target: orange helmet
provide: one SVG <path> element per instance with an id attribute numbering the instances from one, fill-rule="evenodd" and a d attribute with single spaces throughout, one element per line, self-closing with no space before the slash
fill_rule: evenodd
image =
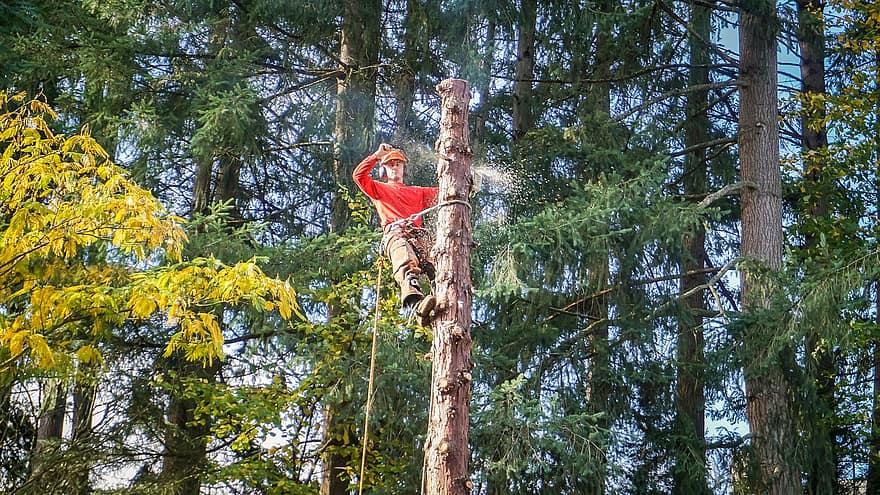
<path id="1" fill-rule="evenodd" d="M 403 163 L 408 163 L 408 159 L 403 152 L 397 149 L 392 149 L 382 157 L 380 165 L 384 165 L 388 162 L 394 160 L 399 160 L 405 162 Z"/>

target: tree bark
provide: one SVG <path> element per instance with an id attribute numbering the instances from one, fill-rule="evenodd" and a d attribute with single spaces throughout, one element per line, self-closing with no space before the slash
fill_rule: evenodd
<path id="1" fill-rule="evenodd" d="M 436 86 L 441 98 L 440 136 L 437 142 L 437 150 L 441 156 L 437 168 L 441 203 L 454 202 L 439 209 L 437 223 L 435 292 L 437 299 L 433 328 L 431 405 L 425 450 L 426 462 L 425 493 L 429 495 L 462 495 L 468 493 L 472 485 L 469 479 L 468 466 L 469 457 L 468 430 L 472 368 L 470 328 L 471 324 L 472 290 L 470 274 L 471 212 L 467 202 L 472 184 L 471 166 L 472 154 L 468 133 L 468 105 L 470 98 L 467 81 L 448 78 Z"/>
<path id="2" fill-rule="evenodd" d="M 366 149 L 372 149 L 374 140 L 375 100 L 378 57 L 381 38 L 380 27 L 382 4 L 380 0 L 345 0 L 340 43 L 341 76 L 337 80 L 335 135 L 336 146 L 333 173 L 334 183 L 346 186 L 351 191 L 355 190 L 351 173 Z M 348 225 L 350 213 L 345 198 L 334 192 L 331 209 L 331 231 L 341 231 Z"/>
<path id="3" fill-rule="evenodd" d="M 67 394 L 64 381 L 56 378 L 49 378 L 42 383 L 43 395 L 40 412 L 37 422 L 36 440 L 33 453 L 30 478 L 27 484 L 33 487 L 34 493 L 57 493 L 67 487 L 66 478 L 54 479 L 56 475 L 61 475 L 56 468 L 56 458 L 62 438 Z"/>
<path id="4" fill-rule="evenodd" d="M 91 447 L 88 443 L 92 436 L 93 430 L 93 423 L 92 419 L 97 391 L 97 381 L 96 370 L 93 365 L 81 364 L 77 372 L 77 378 L 74 384 L 73 401 L 73 433 L 72 438 L 74 447 L 85 453 L 91 452 Z M 75 464 L 76 469 L 71 475 L 76 492 L 81 495 L 93 493 L 89 484 L 89 474 L 90 468 L 89 463 Z"/>
<path id="5" fill-rule="evenodd" d="M 206 380 L 213 383 L 220 367 L 217 359 L 211 367 L 204 367 L 201 362 L 188 361 L 183 355 L 175 355 L 167 360 L 170 369 L 176 371 L 177 375 L 169 375 L 175 386 L 172 390 L 166 417 L 162 471 L 162 477 L 168 484 L 166 494 L 171 495 L 187 495 L 199 493 L 207 452 L 207 436 L 210 432 L 211 422 L 209 418 L 201 418 L 201 421 L 196 421 L 195 411 L 198 404 L 192 394 L 186 392 L 186 380 Z"/>
<path id="6" fill-rule="evenodd" d="M 873 394 L 870 432 L 871 432 L 869 453 L 868 470 L 866 476 L 866 493 L 880 493 L 880 340 L 875 339 L 873 342 L 872 357 L 873 381 Z M 880 310 L 880 282 L 875 282 L 875 289 L 877 292 L 875 306 L 876 310 Z M 880 313 L 877 313 L 878 322 L 880 322 Z"/>
<path id="7" fill-rule="evenodd" d="M 777 114 L 777 19 L 775 3 L 770 0 L 757 0 L 740 6 L 740 111 L 738 128 L 742 180 L 751 186 L 742 189 L 742 229 L 741 252 L 752 264 L 741 272 L 742 305 L 745 313 L 760 313 L 768 310 L 779 291 L 771 276 L 780 269 L 782 260 L 782 211 Z M 753 318 L 744 329 L 746 409 L 758 471 L 751 480 L 753 492 L 771 495 L 795 495 L 801 492 L 799 467 L 792 457 L 795 450 L 793 418 L 788 396 L 788 387 L 783 374 L 783 362 L 790 351 L 777 349 L 772 345 L 775 329 L 768 318 Z"/>
<path id="8" fill-rule="evenodd" d="M 710 493 L 706 477 L 705 440 L 704 342 L 703 319 L 699 314 L 704 307 L 704 290 L 699 288 L 705 284 L 706 276 L 703 272 L 706 263 L 705 230 L 701 223 L 683 239 L 685 255 L 681 263 L 683 273 L 688 274 L 680 280 L 680 290 L 682 294 L 694 291 L 692 295 L 683 300 L 678 325 L 677 360 L 677 379 L 675 392 L 677 443 L 675 447 L 675 467 L 673 473 L 673 494 L 696 495 Z M 689 91 L 686 105 L 685 148 L 696 148 L 685 157 L 683 173 L 683 192 L 686 197 L 698 197 L 706 193 L 708 150 L 697 146 L 710 140 L 708 110 L 708 90 Z M 711 5 L 691 1 L 689 41 L 690 53 L 689 86 L 700 87 L 709 83 L 709 49 L 707 42 L 711 34 Z"/>
<path id="9" fill-rule="evenodd" d="M 608 320 L 609 316 L 610 295 L 607 291 L 612 263 L 612 254 L 594 256 L 589 262 L 588 286 L 595 294 L 602 294 L 589 302 L 587 324 L 595 327 L 587 336 L 590 351 L 586 398 L 589 411 L 594 414 L 603 413 L 597 420 L 597 426 L 603 430 L 609 430 L 614 420 L 610 408 L 612 388 L 612 373 L 610 337 Z M 611 84 L 612 64 L 616 57 L 612 36 L 612 14 L 615 8 L 615 0 L 600 0 L 594 5 L 600 14 L 596 20 L 595 29 L 595 58 L 589 72 L 586 67 L 579 68 L 576 77 L 597 80 L 583 90 L 585 98 L 582 104 L 585 113 L 592 114 L 598 124 L 606 122 L 611 112 Z M 590 485 L 588 495 L 603 495 L 606 491 L 606 484 L 608 473 L 607 444 L 600 449 L 595 460 L 596 472 L 601 474 Z M 597 169 L 589 172 L 588 176 L 595 177 L 606 170 Z M 587 41 L 592 44 L 594 40 L 590 36 Z M 610 143 L 602 143 L 606 146 L 614 146 Z"/>
<path id="10" fill-rule="evenodd" d="M 352 178 L 353 167 L 359 162 L 365 150 L 373 149 L 375 137 L 374 127 L 377 68 L 381 38 L 380 27 L 382 4 L 380 0 L 345 0 L 340 45 L 341 75 L 337 80 L 335 127 L 335 155 L 333 165 L 333 178 L 336 184 L 344 186 L 352 193 L 355 189 Z M 341 453 L 347 447 L 356 447 L 357 439 L 350 435 L 349 445 L 344 445 L 341 439 L 346 437 L 340 433 L 352 422 L 340 413 L 344 404 L 324 402 L 323 441 L 324 451 L 321 455 L 323 466 L 320 490 L 320 495 L 346 495 L 350 481 L 346 468 L 353 459 Z M 330 232 L 342 232 L 349 226 L 350 212 L 347 199 L 337 190 L 332 193 Z M 327 313 L 331 321 L 338 321 L 343 310 L 331 304 Z"/>
<path id="11" fill-rule="evenodd" d="M 865 493 L 880 493 L 880 339 L 874 338 L 872 344 L 873 393 L 870 432 L 868 469 L 866 476 L 867 489 Z M 875 321 L 880 323 L 880 280 L 875 280 Z M 875 190 L 876 206 L 880 206 L 880 173 L 875 178 Z M 875 55 L 875 76 L 880 78 L 880 50 Z M 878 133 L 880 133 L 880 111 L 878 111 L 875 120 L 875 126 Z M 875 156 L 880 157 L 880 145 L 875 150 Z"/>
<path id="12" fill-rule="evenodd" d="M 512 117 L 513 115 L 513 139 L 514 143 L 518 142 L 532 127 L 534 123 L 534 114 L 532 106 L 532 100 L 535 58 L 534 50 L 537 18 L 537 0 L 521 0 L 521 7 L 517 47 L 517 61 L 515 75 Z"/>
<path id="13" fill-rule="evenodd" d="M 808 379 L 815 384 L 815 400 L 807 400 L 809 411 L 806 428 L 810 442 L 810 456 L 807 475 L 808 492 L 812 494 L 833 494 L 837 492 L 836 442 L 832 431 L 835 407 L 835 362 L 830 350 L 818 344 L 820 337 L 810 331 L 806 338 Z M 815 0 L 798 0 L 798 26 L 797 33 L 800 50 L 802 92 L 807 95 L 824 95 L 826 91 L 825 76 L 825 65 L 824 29 L 822 19 L 822 2 Z M 818 158 L 816 153 L 828 147 L 827 129 L 821 122 L 825 115 L 825 110 L 819 110 L 816 115 L 804 115 L 801 120 L 801 139 L 804 156 L 803 162 L 805 179 L 809 193 L 813 199 L 802 214 L 807 218 L 822 218 L 828 215 L 828 203 L 822 191 L 824 160 Z M 813 252 L 818 245 L 819 237 L 809 229 L 806 233 L 806 251 Z"/>

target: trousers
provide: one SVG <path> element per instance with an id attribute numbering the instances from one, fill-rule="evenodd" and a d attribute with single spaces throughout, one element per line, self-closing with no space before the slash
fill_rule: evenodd
<path id="1" fill-rule="evenodd" d="M 415 305 L 424 297 L 419 285 L 419 275 L 424 275 L 432 282 L 435 274 L 433 257 L 431 253 L 428 231 L 409 222 L 395 225 L 385 230 L 382 241 L 382 249 L 391 262 L 393 274 L 401 290 L 401 302 L 404 307 Z"/>

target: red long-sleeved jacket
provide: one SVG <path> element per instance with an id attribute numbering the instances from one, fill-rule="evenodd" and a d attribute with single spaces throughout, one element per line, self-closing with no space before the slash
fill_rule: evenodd
<path id="1" fill-rule="evenodd" d="M 434 205 L 437 200 L 439 190 L 435 187 L 425 187 L 375 181 L 370 175 L 371 171 L 379 161 L 381 157 L 371 154 L 361 161 L 354 170 L 353 179 L 360 189 L 371 199 L 375 206 L 382 226 L 410 216 Z M 413 220 L 415 225 L 421 226 L 421 218 Z"/>

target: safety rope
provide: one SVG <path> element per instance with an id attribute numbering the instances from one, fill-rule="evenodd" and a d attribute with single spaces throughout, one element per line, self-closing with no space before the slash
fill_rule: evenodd
<path id="1" fill-rule="evenodd" d="M 471 209 L 471 206 L 469 202 L 462 200 L 450 200 L 440 203 L 413 214 L 409 216 L 395 221 L 388 224 L 384 227 L 386 230 L 405 223 L 414 221 L 423 215 L 437 209 L 454 204 L 462 204 Z"/>
<path id="2" fill-rule="evenodd" d="M 373 390 L 374 382 L 377 345 L 378 323 L 380 311 L 380 298 L 382 271 L 382 258 L 379 258 L 379 263 L 376 287 L 376 305 L 372 337 L 372 344 L 370 362 L 367 397 L 365 410 L 364 429 L 362 452 L 358 488 L 358 495 L 362 494 L 365 469 L 365 464 L 369 434 L 369 424 L 370 412 L 373 399 Z"/>

